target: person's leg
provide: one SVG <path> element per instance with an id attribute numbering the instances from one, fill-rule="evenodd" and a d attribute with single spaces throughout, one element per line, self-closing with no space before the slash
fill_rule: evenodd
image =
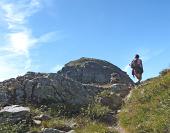
<path id="1" fill-rule="evenodd" d="M 137 74 L 138 83 L 137 81 L 138 85 L 140 83 L 142 79 L 142 75 L 141 74 Z"/>
<path id="2" fill-rule="evenodd" d="M 140 74 L 140 82 L 142 79 L 142 74 Z"/>
<path id="3" fill-rule="evenodd" d="M 133 70 L 132 68 L 132 72 L 133 78 L 135 75 L 134 68 Z"/>
<path id="4" fill-rule="evenodd" d="M 138 80 L 138 82 L 136 82 L 136 85 L 140 84 L 140 82 L 142 78 L 141 74 L 135 72 L 135 75 Z"/>
<path id="5" fill-rule="evenodd" d="M 134 69 L 134 74 L 137 79 L 139 80 L 140 76 L 138 72 L 135 70 Z"/>

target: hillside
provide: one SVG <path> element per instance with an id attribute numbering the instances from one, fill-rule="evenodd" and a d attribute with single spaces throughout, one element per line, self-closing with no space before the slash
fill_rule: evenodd
<path id="1" fill-rule="evenodd" d="M 116 125 L 117 119 L 116 115 L 122 104 L 124 99 L 130 90 L 129 85 L 133 85 L 133 82 L 126 73 L 116 66 L 106 61 L 92 58 L 80 58 L 80 59 L 67 63 L 58 73 L 42 73 L 28 72 L 24 75 L 4 81 L 0 83 L 0 133 L 24 133 L 28 131 L 31 133 L 92 133 L 115 133 L 114 125 Z"/>
<path id="2" fill-rule="evenodd" d="M 61 70 L 56 73 L 41 73 L 29 72 L 22 76 L 21 76 L 0 82 L 0 133 L 77 133 L 170 133 L 170 70 L 165 70 L 161 72 L 160 76 L 144 81 L 141 85 L 133 87 L 134 83 L 133 82 L 126 73 L 116 66 L 106 61 L 97 59 L 83 57 L 77 60 L 68 62 Z"/>
<path id="3" fill-rule="evenodd" d="M 160 73 L 160 76 L 146 81 L 141 85 L 137 87 L 132 90 L 131 95 L 127 100 L 122 108 L 120 113 L 119 114 L 119 126 L 121 126 L 128 133 L 170 133 L 170 70 L 166 69 Z"/>

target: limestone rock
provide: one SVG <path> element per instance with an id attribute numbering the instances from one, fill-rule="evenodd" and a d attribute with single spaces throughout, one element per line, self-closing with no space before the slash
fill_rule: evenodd
<path id="1" fill-rule="evenodd" d="M 133 83 L 133 82 L 126 73 L 116 66 L 106 61 L 90 58 L 80 58 L 82 59 L 72 61 L 65 65 L 62 70 L 57 73 L 43 73 L 27 72 L 24 76 L 20 76 L 14 79 L 14 78 L 0 82 L 0 105 L 1 107 L 8 104 L 16 104 L 31 103 L 41 105 L 59 104 L 68 105 L 69 107 L 73 107 L 86 105 L 99 93 L 106 89 L 108 89 L 118 94 L 123 98 L 128 94 L 130 90 L 129 91 L 128 85 Z"/>
<path id="2" fill-rule="evenodd" d="M 100 93 L 100 88 L 89 86 L 85 86 L 78 82 L 70 79 L 67 79 L 60 75 L 55 73 L 43 74 L 30 72 L 25 75 L 19 78 L 6 80 L 5 82 L 0 83 L 0 93 L 3 97 L 3 99 L 0 99 L 0 103 L 3 104 L 15 104 L 26 103 L 31 102 L 29 103 L 43 104 L 62 103 L 70 105 L 79 105 L 86 104 L 89 102 L 90 98 L 97 94 L 99 91 Z"/>
<path id="3" fill-rule="evenodd" d="M 65 77 L 70 78 L 79 82 L 87 84 L 92 84 L 90 83 L 97 84 L 106 84 L 111 83 L 113 84 L 118 82 L 121 83 L 132 83 L 132 81 L 126 73 L 116 66 L 106 61 L 97 59 L 89 58 L 80 58 L 80 59 L 67 63 L 62 69 L 62 70 L 58 72 L 59 74 L 64 76 Z"/>
<path id="4" fill-rule="evenodd" d="M 17 123 L 21 121 L 23 121 L 28 122 L 30 119 L 30 109 L 28 107 L 24 107 L 17 105 L 13 105 L 11 106 L 7 106 L 0 110 L 0 123 L 7 123 L 5 122 L 13 123 Z"/>
<path id="5" fill-rule="evenodd" d="M 59 129 L 50 128 L 47 128 L 43 129 L 42 133 L 66 133 L 66 132 L 58 130 Z"/>
<path id="6" fill-rule="evenodd" d="M 52 119 L 52 117 L 48 115 L 42 114 L 40 115 L 35 117 L 34 119 L 42 121 L 44 121 Z"/>
<path id="7" fill-rule="evenodd" d="M 76 133 L 75 130 L 70 130 L 72 131 L 68 131 L 67 133 Z"/>
<path id="8" fill-rule="evenodd" d="M 37 125 L 41 125 L 42 122 L 39 120 L 33 120 L 33 124 Z"/>

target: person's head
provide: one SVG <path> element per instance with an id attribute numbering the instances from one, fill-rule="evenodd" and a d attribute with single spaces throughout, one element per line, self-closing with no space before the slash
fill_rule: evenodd
<path id="1" fill-rule="evenodd" d="M 135 56 L 135 59 L 139 59 L 139 55 L 137 53 Z"/>

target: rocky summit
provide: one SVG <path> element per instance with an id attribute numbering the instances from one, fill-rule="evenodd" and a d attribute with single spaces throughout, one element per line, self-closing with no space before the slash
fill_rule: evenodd
<path id="1" fill-rule="evenodd" d="M 79 82 L 85 84 L 101 84 L 99 85 L 109 84 L 122 83 L 127 84 L 132 83 L 132 81 L 126 73 L 116 66 L 106 61 L 97 59 L 89 58 L 84 58 L 84 57 L 77 60 L 73 61 L 72 61 L 66 64 L 65 67 L 63 67 L 61 71 L 60 71 L 57 73 L 63 76 Z"/>
<path id="2" fill-rule="evenodd" d="M 130 84 L 133 84 L 133 82 L 126 73 L 116 66 L 106 61 L 90 58 L 80 58 L 80 59 L 67 63 L 59 72 L 55 73 L 41 73 L 29 72 L 24 75 L 19 77 L 6 80 L 0 83 L 0 102 L 1 106 L 10 104 L 33 103 L 39 104 L 52 103 L 57 103 L 73 105 L 82 105 L 86 104 L 97 94 L 107 88 L 109 88 L 118 93 L 123 92 L 125 96 L 129 91 L 127 86 Z"/>

